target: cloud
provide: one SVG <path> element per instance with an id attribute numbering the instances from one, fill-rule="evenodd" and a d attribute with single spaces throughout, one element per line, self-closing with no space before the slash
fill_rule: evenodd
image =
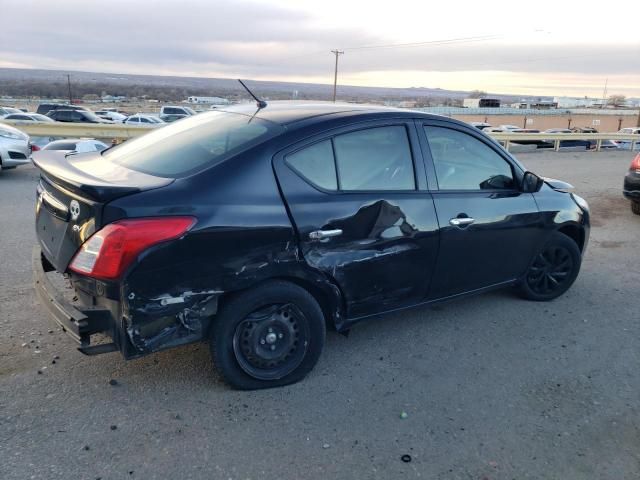
<path id="1" fill-rule="evenodd" d="M 623 47 L 611 44 L 511 44 L 506 39 L 460 44 L 384 49 L 349 50 L 349 46 L 394 43 L 382 33 L 367 31 L 362 28 L 329 27 L 320 25 L 309 12 L 244 0 L 190 0 L 181 2 L 105 0 L 71 0 L 52 2 L 29 0 L 3 0 L 3 12 L 9 12 L 8 18 L 26 19 L 19 22 L 4 22 L 0 35 L 0 58 L 4 65 L 23 65 L 39 68 L 95 69 L 136 73 L 190 75 L 228 75 L 258 78 L 318 78 L 330 74 L 334 65 L 329 49 L 337 47 L 347 50 L 340 60 L 341 73 L 354 76 L 363 72 L 448 72 L 493 71 L 595 75 L 640 75 L 640 62 L 632 61 L 640 52 L 640 43 Z M 409 77 L 406 85 L 414 84 Z"/>

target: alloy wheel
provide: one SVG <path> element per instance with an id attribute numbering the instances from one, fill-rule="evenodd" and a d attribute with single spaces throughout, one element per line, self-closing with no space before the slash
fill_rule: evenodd
<path id="1" fill-rule="evenodd" d="M 548 295 L 563 287 L 570 278 L 574 265 L 572 257 L 569 251 L 562 246 L 550 246 L 538 254 L 528 272 L 526 280 L 531 290 L 536 293 L 542 295 Z"/>

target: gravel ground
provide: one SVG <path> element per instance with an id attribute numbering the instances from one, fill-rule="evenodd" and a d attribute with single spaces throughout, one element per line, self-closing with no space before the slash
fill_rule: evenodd
<path id="1" fill-rule="evenodd" d="M 73 342 L 51 325 L 37 304 L 32 287 L 30 257 L 34 242 L 33 209 L 37 171 L 29 166 L 0 173 L 0 479 L 314 479 L 385 479 L 408 478 L 447 479 L 636 479 L 640 477 L 640 318 L 635 300 L 640 282 L 639 254 L 640 220 L 621 196 L 622 179 L 633 155 L 629 152 L 547 153 L 518 155 L 532 171 L 571 182 L 592 206 L 593 230 L 583 269 L 573 289 L 552 303 L 528 303 L 507 292 L 497 292 L 373 320 L 354 328 L 348 338 L 330 333 L 322 359 L 309 377 L 295 386 L 259 392 L 235 392 L 225 386 L 212 368 L 207 346 L 203 343 L 124 362 L 117 353 L 87 358 L 75 350 Z"/>

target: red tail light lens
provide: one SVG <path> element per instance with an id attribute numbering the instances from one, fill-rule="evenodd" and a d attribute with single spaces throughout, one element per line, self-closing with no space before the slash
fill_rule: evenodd
<path id="1" fill-rule="evenodd" d="M 161 218 L 148 218 L 121 220 L 108 225 L 91 236 L 81 247 L 69 265 L 69 269 L 77 273 L 101 279 L 118 279 L 143 251 L 156 244 L 181 237 L 195 224 L 195 217 L 163 217 Z"/>
<path id="2" fill-rule="evenodd" d="M 39 146 L 34 144 L 30 144 L 30 148 L 32 152 L 40 151 L 41 150 Z"/>
<path id="3" fill-rule="evenodd" d="M 638 154 L 631 163 L 630 168 L 630 170 L 633 170 L 640 171 L 640 154 Z"/>

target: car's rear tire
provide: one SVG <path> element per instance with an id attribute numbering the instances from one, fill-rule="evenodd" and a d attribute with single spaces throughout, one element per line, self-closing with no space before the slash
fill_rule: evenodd
<path id="1" fill-rule="evenodd" d="M 311 371 L 319 359 L 324 343 L 326 331 L 322 310 L 313 296 L 295 284 L 283 281 L 271 281 L 256 288 L 240 293 L 224 303 L 215 319 L 211 332 L 210 345 L 213 361 L 228 384 L 235 388 L 245 390 L 268 388 L 291 384 L 301 380 Z"/>
<path id="2" fill-rule="evenodd" d="M 556 231 L 541 250 L 534 256 L 524 277 L 519 287 L 521 295 L 527 299 L 535 301 L 547 301 L 555 299 L 566 292 L 574 282 L 580 270 L 582 257 L 579 247 L 573 239 Z"/>
<path id="3" fill-rule="evenodd" d="M 640 215 L 640 202 L 636 202 L 632 201 L 631 204 L 631 210 L 634 214 L 639 215 Z"/>

